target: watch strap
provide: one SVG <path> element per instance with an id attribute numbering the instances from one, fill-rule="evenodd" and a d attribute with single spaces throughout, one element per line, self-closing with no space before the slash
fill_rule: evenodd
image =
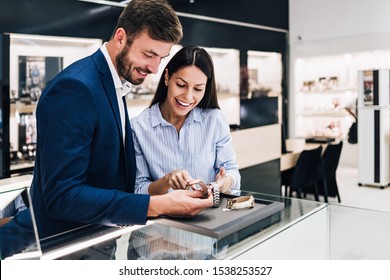
<path id="1" fill-rule="evenodd" d="M 218 208 L 220 204 L 220 191 L 219 186 L 216 182 L 212 182 L 207 185 L 211 186 L 212 191 L 213 195 L 213 206 L 214 208 Z"/>
<path id="2" fill-rule="evenodd" d="M 226 209 L 231 210 L 236 210 L 240 209 L 253 208 L 255 205 L 255 201 L 253 196 L 251 195 L 249 196 L 243 196 L 235 198 L 231 198 L 227 199 Z"/>

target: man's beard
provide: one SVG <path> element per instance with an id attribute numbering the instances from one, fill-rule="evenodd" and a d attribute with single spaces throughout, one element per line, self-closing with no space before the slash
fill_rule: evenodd
<path id="1" fill-rule="evenodd" d="M 132 70 L 130 61 L 128 59 L 128 53 L 129 47 L 125 47 L 116 57 L 116 63 L 119 76 L 124 78 L 127 81 L 134 85 L 138 85 L 143 83 L 144 82 L 144 78 L 138 78 L 136 79 L 132 77 L 131 70 Z"/>

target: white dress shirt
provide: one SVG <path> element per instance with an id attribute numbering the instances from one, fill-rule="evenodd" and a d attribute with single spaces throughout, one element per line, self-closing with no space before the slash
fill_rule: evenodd
<path id="1" fill-rule="evenodd" d="M 112 62 L 108 52 L 106 46 L 107 43 L 104 43 L 100 48 L 108 64 L 113 80 L 116 91 L 117 99 L 120 113 L 122 130 L 123 143 L 125 143 L 125 107 L 122 97 L 124 97 L 130 92 L 132 85 L 131 83 L 125 80 L 121 80 Z"/>

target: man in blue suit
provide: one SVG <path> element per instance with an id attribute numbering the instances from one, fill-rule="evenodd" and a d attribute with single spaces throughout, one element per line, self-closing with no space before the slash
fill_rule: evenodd
<path id="1" fill-rule="evenodd" d="M 180 22 L 172 8 L 164 1 L 134 0 L 123 11 L 111 39 L 92 55 L 81 60 L 66 68 L 48 86 L 40 98 L 37 108 L 38 147 L 31 193 L 40 238 L 85 224 L 99 224 L 112 226 L 128 224 L 144 224 L 148 216 L 156 216 L 161 214 L 194 215 L 212 204 L 211 200 L 192 199 L 193 192 L 172 194 L 168 197 L 152 197 L 132 194 L 135 178 L 135 158 L 130 124 L 122 97 L 126 95 L 131 86 L 141 84 L 149 73 L 157 73 L 161 59 L 168 56 L 173 44 L 178 43 L 182 37 L 182 30 Z M 177 209 L 171 209 L 170 200 L 177 200 L 174 204 L 179 204 Z M 187 205 L 192 205 L 190 213 L 186 213 Z M 168 200 L 159 204 L 158 200 Z"/>
<path id="2" fill-rule="evenodd" d="M 210 192 L 208 199 L 200 199 L 201 193 L 188 190 L 177 191 L 159 196 L 132 194 L 135 178 L 135 159 L 131 129 L 123 98 L 132 86 L 141 84 L 147 75 L 157 72 L 161 59 L 168 56 L 172 46 L 182 39 L 182 29 L 177 15 L 165 1 L 157 0 L 133 0 L 125 8 L 109 41 L 92 55 L 76 62 L 65 69 L 52 80 L 40 97 L 36 112 L 37 122 L 37 152 L 31 193 L 39 237 L 43 238 L 87 224 L 114 226 L 137 224 L 144 224 L 148 217 L 155 217 L 160 215 L 193 216 L 208 207 L 212 206 L 212 196 Z"/>

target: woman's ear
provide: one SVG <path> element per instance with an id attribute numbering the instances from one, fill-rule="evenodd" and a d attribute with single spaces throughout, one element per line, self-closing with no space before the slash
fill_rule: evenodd
<path id="1" fill-rule="evenodd" d="M 169 78 L 168 69 L 165 69 L 164 79 L 165 81 L 165 85 L 168 86 L 168 82 Z"/>
<path id="2" fill-rule="evenodd" d="M 165 70 L 165 76 L 164 74 L 165 81 L 168 81 L 169 79 L 169 75 L 167 67 Z"/>

